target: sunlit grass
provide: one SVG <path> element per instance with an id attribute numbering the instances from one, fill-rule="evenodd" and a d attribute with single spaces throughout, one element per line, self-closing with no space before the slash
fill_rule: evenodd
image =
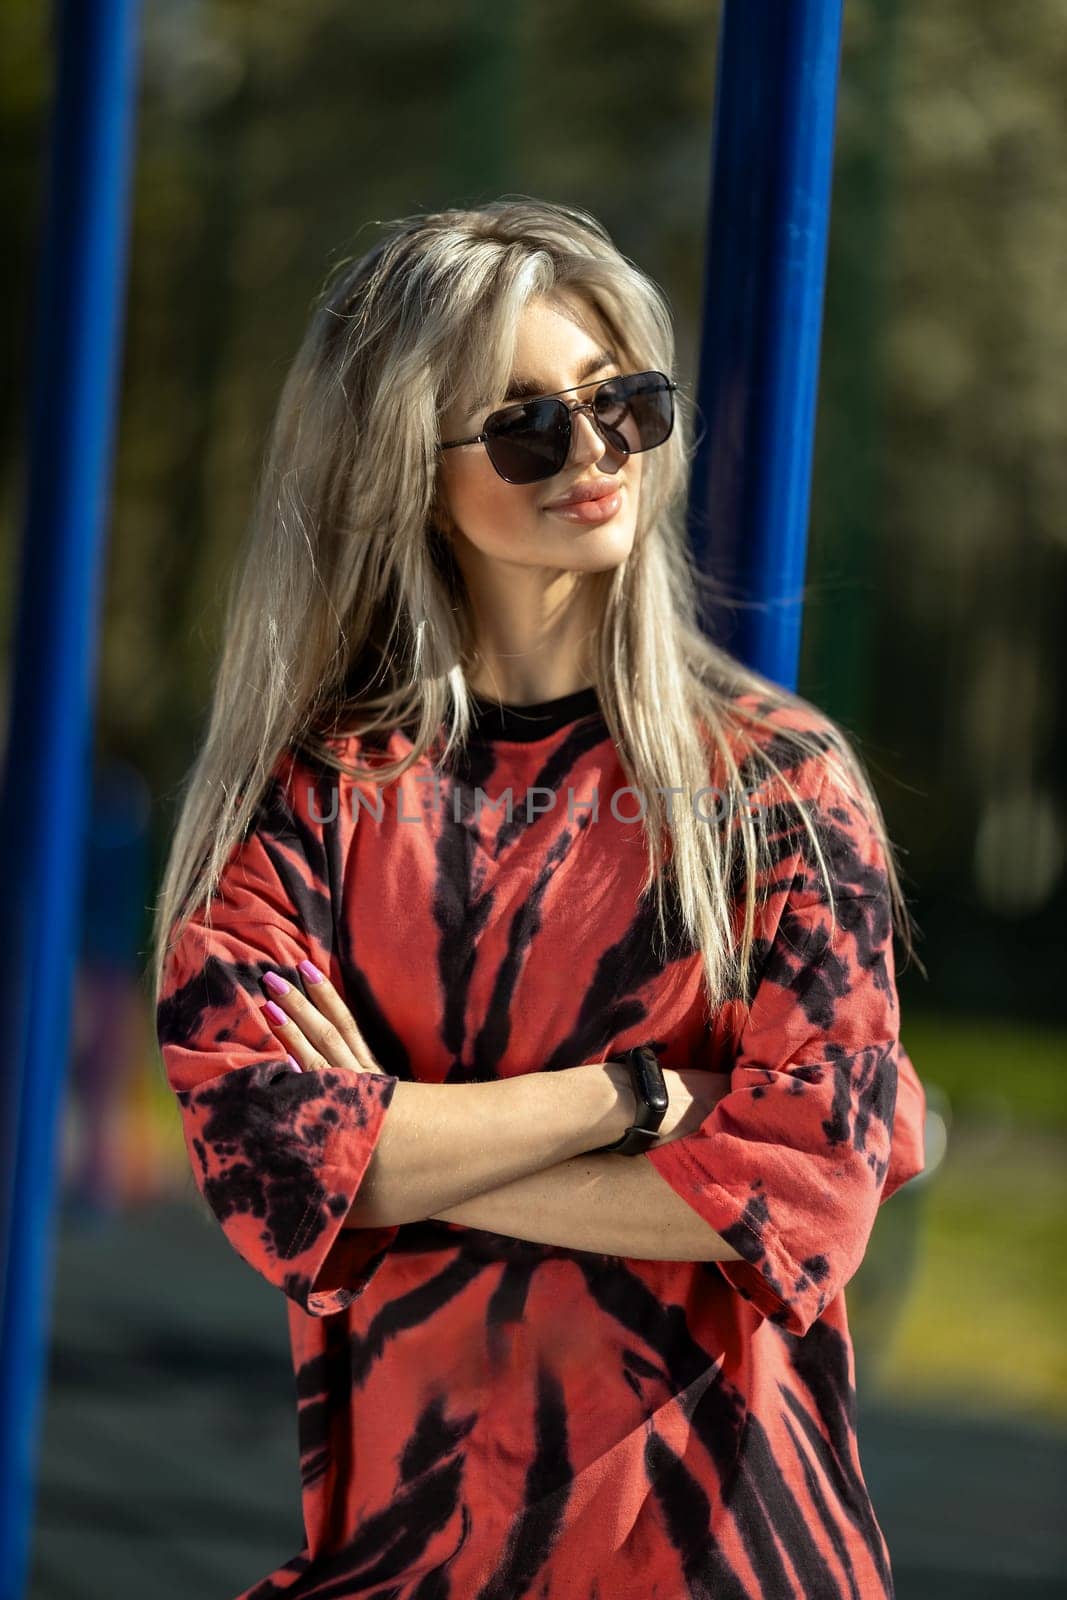
<path id="1" fill-rule="evenodd" d="M 866 1259 L 848 1291 L 860 1374 L 866 1372 L 865 1388 L 883 1397 L 982 1414 L 1004 1410 L 1052 1423 L 1067 1424 L 1067 1343 L 1062 1336 L 1067 1297 L 1067 1035 L 996 1021 L 923 1017 L 906 1026 L 901 1034 L 923 1082 L 946 1095 L 950 1112 L 946 1158 L 930 1179 L 892 1197 L 880 1214 Z M 902 1302 L 892 1286 L 902 1279 L 908 1283 Z M 914 1251 L 913 1271 L 906 1266 L 909 1248 Z"/>
<path id="2" fill-rule="evenodd" d="M 1067 1424 L 1067 1361 L 1063 1327 L 1066 1281 L 1063 1217 L 1067 1213 L 1066 1138 L 1020 1127 L 985 1127 L 957 1123 L 940 1173 L 928 1192 L 915 1277 L 878 1380 L 881 1391 L 906 1399 L 932 1399 L 977 1413 L 1010 1408 Z"/>
<path id="3" fill-rule="evenodd" d="M 1015 1122 L 1067 1131 L 1067 1032 L 1049 1027 L 1035 1027 L 1010 1019 L 926 1014 L 905 1009 L 901 1037 L 921 1079 L 935 1082 L 948 1096 L 956 1117 L 969 1113 L 1008 1117 Z"/>

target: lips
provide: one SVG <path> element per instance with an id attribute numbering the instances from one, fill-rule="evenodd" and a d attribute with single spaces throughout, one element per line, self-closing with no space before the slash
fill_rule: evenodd
<path id="1" fill-rule="evenodd" d="M 561 510 L 593 501 L 605 499 L 619 492 L 621 485 L 616 482 L 607 481 L 599 484 L 577 487 L 565 497 L 549 504 L 545 509 L 550 510 Z"/>

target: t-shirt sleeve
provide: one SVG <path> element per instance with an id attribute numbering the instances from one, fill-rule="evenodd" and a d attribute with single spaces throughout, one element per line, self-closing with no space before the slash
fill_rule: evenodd
<path id="1" fill-rule="evenodd" d="M 380 1074 L 333 1070 L 295 1072 L 260 1011 L 268 996 L 258 980 L 270 967 L 301 988 L 297 963 L 310 958 L 342 989 L 337 964 L 295 907 L 321 903 L 322 891 L 304 853 L 293 845 L 301 830 L 287 826 L 276 833 L 267 819 L 234 848 L 210 908 L 210 927 L 201 911 L 188 922 L 166 957 L 157 1008 L 157 1035 L 166 1077 L 177 1098 L 187 1150 L 198 1188 L 237 1254 L 305 1311 L 317 1317 L 339 1312 L 368 1285 L 396 1236 L 397 1228 L 343 1228 L 370 1160 L 398 1079 Z M 325 927 L 333 924 L 329 915 L 314 918 Z"/>
<path id="2" fill-rule="evenodd" d="M 743 1018 L 730 1071 L 730 1088 L 694 1134 L 644 1153 L 666 1180 L 743 1259 L 715 1262 L 727 1281 L 763 1315 L 794 1334 L 803 1335 L 859 1268 L 882 1199 L 923 1169 L 924 1093 L 901 1043 L 886 862 L 866 810 L 826 774 L 811 783 L 812 808 L 834 887 L 838 929 L 831 934 L 830 910 L 807 835 L 799 821 L 790 836 L 801 840 L 782 854 L 764 910 L 763 937 L 765 955 L 757 988 Z"/>

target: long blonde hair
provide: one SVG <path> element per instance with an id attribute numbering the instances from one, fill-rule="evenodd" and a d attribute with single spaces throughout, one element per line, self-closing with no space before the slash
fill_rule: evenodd
<path id="1" fill-rule="evenodd" d="M 229 587 L 221 653 L 206 736 L 186 781 L 154 916 L 151 978 L 158 999 L 166 951 L 186 919 L 211 901 L 228 857 L 251 823 L 276 761 L 288 746 L 303 746 L 333 770 L 385 785 L 425 755 L 445 728 L 442 763 L 464 743 L 471 714 L 464 665 L 470 662 L 475 618 L 440 524 L 437 447 L 441 416 L 455 403 L 467 414 L 506 392 L 520 313 L 529 299 L 559 292 L 580 294 L 609 329 L 626 370 L 674 371 L 674 336 L 669 308 L 659 288 L 619 251 L 602 225 L 585 211 L 522 197 L 395 220 L 367 254 L 340 262 L 321 292 L 280 396 L 243 551 Z M 812 709 L 808 702 L 746 667 L 709 640 L 697 619 L 700 585 L 716 586 L 694 563 L 683 519 L 693 439 L 690 404 L 680 388 L 672 437 L 644 456 L 638 516 L 632 553 L 614 571 L 582 575 L 597 618 L 595 675 L 601 708 L 630 782 L 646 800 L 647 890 L 656 887 L 659 931 L 667 948 L 664 841 L 668 836 L 676 909 L 703 962 L 709 1006 L 748 990 L 753 976 L 757 883 L 770 863 L 768 813 L 743 804 L 738 752 L 750 790 L 756 773 L 773 776 L 798 799 L 769 745 L 785 763 L 817 756 L 864 806 L 886 858 L 895 927 L 914 956 L 909 920 L 880 806 L 848 737 L 827 717 L 818 731 L 770 722 L 776 708 Z M 386 731 L 403 724 L 414 746 L 401 762 L 347 765 L 325 741 L 327 733 Z M 728 780 L 722 827 L 712 828 L 687 805 L 671 807 L 665 790 L 696 794 L 708 786 L 711 751 Z M 801 803 L 798 813 L 829 889 L 830 877 L 818 835 Z M 744 883 L 744 920 L 739 943 L 733 927 L 731 886 Z M 776 736 L 760 745 L 752 734 L 762 728 Z M 736 705 L 745 693 L 759 698 L 756 707 Z"/>

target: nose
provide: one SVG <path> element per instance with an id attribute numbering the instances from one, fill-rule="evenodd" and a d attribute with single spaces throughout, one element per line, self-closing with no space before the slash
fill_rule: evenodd
<path id="1" fill-rule="evenodd" d="M 571 457 L 576 461 L 589 464 L 599 461 L 607 454 L 611 454 L 620 464 L 625 458 L 625 454 L 617 450 L 603 435 L 596 424 L 594 408 L 591 402 L 577 402 L 571 406 Z"/>

